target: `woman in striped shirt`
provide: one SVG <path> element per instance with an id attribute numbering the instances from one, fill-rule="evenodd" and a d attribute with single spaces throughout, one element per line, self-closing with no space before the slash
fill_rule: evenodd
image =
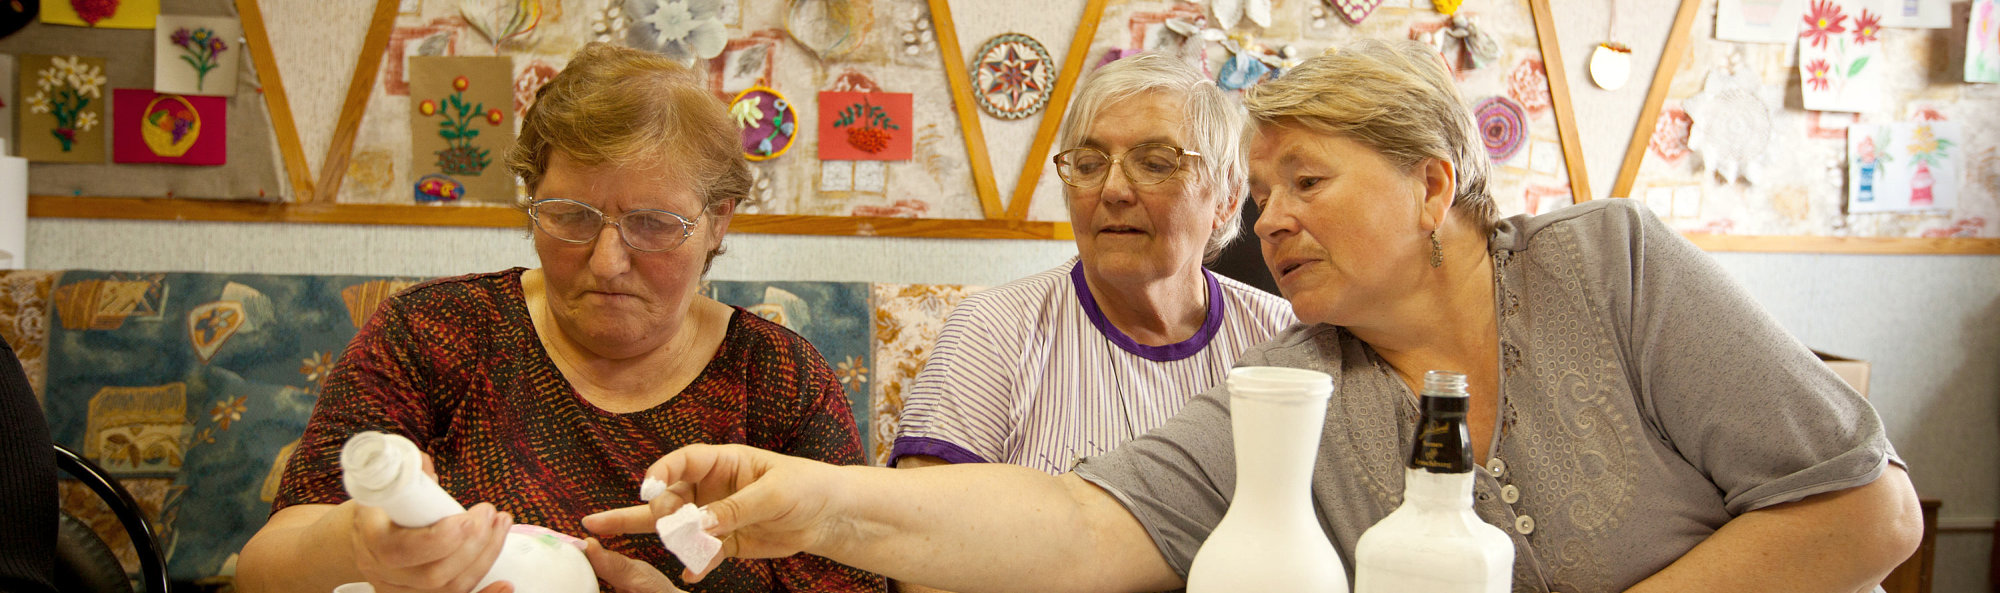
<path id="1" fill-rule="evenodd" d="M 1066 114 L 1055 166 L 1062 181 L 1080 256 L 1061 266 L 970 297 L 952 312 L 905 403 L 890 463 L 898 467 L 987 462 L 1018 464 L 1055 474 L 1069 470 L 1079 459 L 1109 450 L 1167 421 L 1193 395 L 1217 385 L 1242 351 L 1295 322 L 1285 300 L 1202 268 L 1236 235 L 1246 175 L 1238 140 L 1244 124 L 1243 111 L 1187 62 L 1165 54 L 1142 54 L 1105 65 L 1080 88 L 1075 106 Z"/>

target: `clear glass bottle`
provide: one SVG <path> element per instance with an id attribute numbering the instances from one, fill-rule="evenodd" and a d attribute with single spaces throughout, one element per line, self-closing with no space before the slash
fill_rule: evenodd
<path id="1" fill-rule="evenodd" d="M 1502 530 L 1482 521 L 1473 510 L 1474 466 L 1466 418 L 1469 400 L 1464 374 L 1434 370 L 1427 373 L 1420 402 L 1421 416 L 1405 472 L 1404 501 L 1397 509 L 1363 533 L 1356 546 L 1356 593 L 1503 593 L 1510 592 L 1514 551 L 1511 540 Z"/>
<path id="2" fill-rule="evenodd" d="M 1226 382 L 1229 390 L 1237 480 L 1229 509 L 1197 553 L 1189 570 L 1188 593 L 1284 592 L 1289 593 L 1348 593 L 1345 569 L 1314 510 L 1310 490 L 1312 472 L 1332 387 L 1330 376 L 1316 371 L 1273 367 L 1241 367 L 1232 370 Z"/>

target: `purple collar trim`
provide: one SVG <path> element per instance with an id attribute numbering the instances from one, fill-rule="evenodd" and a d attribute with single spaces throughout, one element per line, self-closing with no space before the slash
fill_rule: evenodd
<path id="1" fill-rule="evenodd" d="M 1185 359 L 1202 351 L 1217 334 L 1223 319 L 1222 296 L 1218 282 L 1212 272 L 1202 269 L 1208 295 L 1208 309 L 1205 321 L 1195 334 L 1182 342 L 1158 346 L 1140 344 L 1117 328 L 1104 315 L 1089 288 L 1079 259 L 1073 266 L 1070 275 L 1082 306 L 1091 322 L 1107 339 L 1120 348 L 1130 353 L 1155 362 L 1167 362 Z"/>

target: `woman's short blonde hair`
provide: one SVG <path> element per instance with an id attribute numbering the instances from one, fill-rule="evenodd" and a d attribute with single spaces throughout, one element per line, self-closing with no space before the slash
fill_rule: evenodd
<path id="1" fill-rule="evenodd" d="M 1161 93 L 1183 101 L 1186 114 L 1183 130 L 1192 146 L 1181 147 L 1201 154 L 1194 178 L 1227 205 L 1247 189 L 1247 166 L 1243 159 L 1240 140 L 1245 124 L 1242 108 L 1186 61 L 1164 53 L 1146 52 L 1116 60 L 1092 73 L 1079 88 L 1071 108 L 1065 114 L 1057 141 L 1062 150 L 1078 147 L 1090 133 L 1094 121 L 1108 106 L 1143 94 Z M 1229 212 L 1226 220 L 1208 238 L 1203 261 L 1211 262 L 1240 232 L 1241 207 Z"/>
<path id="2" fill-rule="evenodd" d="M 739 128 L 733 123 L 724 104 L 707 88 L 705 74 L 656 53 L 592 42 L 577 52 L 561 72 L 539 89 L 506 162 L 510 170 L 522 180 L 531 195 L 536 191 L 554 152 L 560 151 L 576 162 L 587 166 L 671 163 L 697 191 L 706 213 L 740 204 L 749 194 L 753 179 L 742 153 Z M 720 246 L 708 255 L 710 261 L 721 252 Z"/>
<path id="3" fill-rule="evenodd" d="M 1245 102 L 1253 130 L 1282 125 L 1346 138 L 1365 144 L 1405 170 L 1413 170 L 1427 159 L 1436 159 L 1452 164 L 1456 183 L 1454 207 L 1483 233 L 1491 233 L 1497 214 L 1487 187 L 1489 160 L 1482 138 L 1445 64 L 1432 47 L 1413 41 L 1364 40 L 1307 60 L 1275 80 L 1257 86 L 1246 95 Z"/>

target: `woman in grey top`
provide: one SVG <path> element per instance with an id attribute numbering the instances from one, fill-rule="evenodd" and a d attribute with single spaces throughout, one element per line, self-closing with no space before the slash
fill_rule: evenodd
<path id="1" fill-rule="evenodd" d="M 1421 45 L 1365 42 L 1305 63 L 1246 98 L 1255 131 L 1249 142 L 1251 194 L 1265 210 L 1256 228 L 1267 263 L 1303 324 L 1246 353 L 1238 364 L 1292 366 L 1328 372 L 1336 381 L 1316 462 L 1313 495 L 1323 526 L 1349 566 L 1360 533 L 1395 508 L 1401 493 L 1400 456 L 1414 429 L 1416 383 L 1427 369 L 1463 370 L 1469 378 L 1478 514 L 1513 535 L 1516 591 L 1859 591 L 1871 588 L 1914 549 L 1921 530 L 1914 492 L 1872 409 L 1768 317 L 1700 251 L 1627 200 L 1600 200 L 1542 216 L 1494 220 L 1485 185 L 1487 158 L 1447 70 Z M 965 465 L 910 471 L 838 467 L 743 448 L 695 446 L 670 454 L 652 467 L 652 477 L 694 484 L 694 499 L 716 513 L 726 556 L 769 557 L 807 551 L 903 580 L 967 591 L 1141 591 L 1180 588 L 1193 555 L 1224 512 L 1235 483 L 1227 393 L 1220 387 L 1198 397 L 1162 428 L 1054 478 L 1018 467 Z M 664 496 L 652 503 L 586 518 L 586 527 L 601 533 L 647 531 L 653 517 L 681 504 Z"/>

